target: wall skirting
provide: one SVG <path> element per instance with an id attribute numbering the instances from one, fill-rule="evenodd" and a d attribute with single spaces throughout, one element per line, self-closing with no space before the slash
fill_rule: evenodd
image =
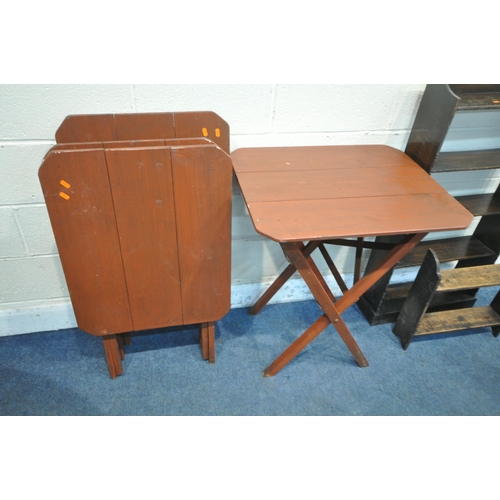
<path id="1" fill-rule="evenodd" d="M 76 322 L 71 304 L 69 299 L 59 299 L 42 303 L 30 304 L 17 304 L 9 307 L 9 303 L 0 308 L 0 337 L 13 335 L 49 331 L 76 327 Z"/>
<path id="2" fill-rule="evenodd" d="M 0 308 L 0 336 L 7 336 L 57 330 L 76 327 L 76 321 L 71 304 L 69 299 L 58 299 L 49 302 L 30 304 L 6 305 Z M 261 283 L 232 284 L 232 308 L 248 307 L 254 304 L 272 282 L 259 282 Z M 269 303 L 281 303 L 311 300 L 312 296 L 304 282 L 300 279 L 290 279 Z M 406 269 L 393 274 L 393 282 L 412 280 L 416 274 L 415 270 Z M 326 276 L 325 280 L 335 296 L 341 296 L 340 289 L 331 276 Z M 352 282 L 352 275 L 347 275 L 343 277 L 349 287 Z"/>

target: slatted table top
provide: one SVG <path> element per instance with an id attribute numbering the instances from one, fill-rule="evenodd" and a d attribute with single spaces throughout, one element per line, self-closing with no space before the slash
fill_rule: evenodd
<path id="1" fill-rule="evenodd" d="M 472 215 L 420 167 L 400 150 L 384 145 L 329 146 L 242 148 L 231 153 L 234 170 L 256 231 L 278 242 L 301 241 L 433 232 L 464 229 L 472 222 Z"/>

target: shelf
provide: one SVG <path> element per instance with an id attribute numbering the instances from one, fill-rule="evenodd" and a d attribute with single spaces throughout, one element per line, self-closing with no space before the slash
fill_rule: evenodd
<path id="1" fill-rule="evenodd" d="M 425 241 L 415 247 L 411 253 L 406 256 L 397 264 L 397 268 L 420 266 L 429 248 L 432 248 L 438 256 L 440 262 L 448 262 L 456 260 L 465 260 L 479 258 L 494 257 L 495 253 L 473 236 L 467 236 L 463 237 Z"/>
<path id="2" fill-rule="evenodd" d="M 441 271 L 442 277 L 437 289 L 439 291 L 454 291 L 496 286 L 500 285 L 500 265 L 487 265 L 483 266 L 467 267 Z"/>
<path id="3" fill-rule="evenodd" d="M 461 99 L 458 103 L 458 111 L 470 111 L 479 110 L 500 109 L 500 85 L 496 84 L 483 85 L 467 84 L 450 84 L 450 89 Z"/>
<path id="4" fill-rule="evenodd" d="M 461 94 L 461 100 L 458 105 L 458 111 L 470 111 L 481 110 L 500 109 L 500 92 L 495 94 Z"/>
<path id="5" fill-rule="evenodd" d="M 495 263 L 500 253 L 500 185 L 494 193 L 484 193 L 455 197 L 474 216 L 479 219 L 472 235 L 459 237 L 423 241 L 398 263 L 395 268 L 421 267 L 413 283 L 391 284 L 392 272 L 369 289 L 358 301 L 358 306 L 371 326 L 396 321 L 403 348 L 407 348 L 424 311 L 432 312 L 445 311 L 450 317 L 442 316 L 448 324 L 447 331 L 472 327 L 463 317 L 469 314 L 463 312 L 457 315 L 456 309 L 474 309 L 477 290 L 500 281 L 500 267 L 482 272 L 481 266 Z M 440 152 L 457 111 L 500 110 L 500 84 L 428 84 L 425 89 L 405 149 L 407 155 L 429 174 L 500 169 L 500 150 L 496 144 L 494 149 L 481 149 L 474 151 Z M 488 308 L 474 311 L 478 324 L 492 326 L 494 336 L 500 335 L 500 291 L 492 304 L 498 315 Z M 429 265 L 422 265 L 429 249 L 434 250 L 428 253 L 436 257 L 437 271 L 432 275 Z M 366 268 L 373 269 L 381 257 L 382 251 L 371 252 Z M 451 270 L 447 278 L 445 269 L 439 275 L 439 262 L 450 263 L 457 261 L 456 270 Z M 442 278 L 444 283 L 441 290 L 435 289 Z M 386 242 L 383 237 L 375 241 Z M 418 288 L 410 288 L 418 283 Z M 419 305 L 415 313 L 415 304 Z M 433 331 L 438 327 L 429 327 Z"/>
<path id="6" fill-rule="evenodd" d="M 479 328 L 490 327 L 500 325 L 500 316 L 489 306 L 482 306 L 484 307 L 469 308 L 465 310 L 451 310 L 425 314 L 421 320 L 414 335 L 415 337 L 420 336 Z"/>
<path id="7" fill-rule="evenodd" d="M 500 215 L 500 197 L 494 193 L 490 193 L 486 194 L 480 194 L 461 196 L 455 198 L 468 210 L 475 216 L 494 215 Z"/>
<path id="8" fill-rule="evenodd" d="M 396 321 L 410 289 L 411 283 L 406 286 L 400 286 L 397 284 L 389 285 L 385 291 L 384 299 L 380 305 L 376 307 L 372 304 L 366 296 L 361 297 L 357 304 L 358 307 L 364 315 L 370 325 L 377 325 L 381 324 L 392 323 Z M 429 312 L 434 311 L 473 307 L 476 301 L 475 297 L 466 291 L 455 291 L 451 292 L 439 292 L 435 294 L 428 308 Z"/>
<path id="9" fill-rule="evenodd" d="M 432 168 L 432 172 L 447 172 L 477 170 L 483 170 L 500 168 L 500 149 L 485 150 L 461 152 L 450 152 L 440 153 L 434 163 Z"/>

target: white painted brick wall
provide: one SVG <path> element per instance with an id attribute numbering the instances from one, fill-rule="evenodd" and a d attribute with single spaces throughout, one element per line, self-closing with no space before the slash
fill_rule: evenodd
<path id="1" fill-rule="evenodd" d="M 29 255 L 55 255 L 57 252 L 57 246 L 53 235 L 47 210 L 45 205 L 26 205 L 15 208 L 14 210 L 18 223 L 21 228 L 27 250 Z"/>
<path id="2" fill-rule="evenodd" d="M 12 304 L 17 308 L 22 307 L 24 302 L 41 301 L 55 299 L 64 297 L 68 297 L 68 293 L 59 259 L 57 255 L 49 255 L 45 256 L 8 259 L 3 260 L 0 269 L 0 274 L 3 278 L 0 282 L 0 296 L 7 298 L 6 304 Z"/>
<path id="3" fill-rule="evenodd" d="M 27 253 L 17 224 L 14 215 L 14 210 L 10 207 L 0 207 L 0 255 L 5 258 L 20 257 L 24 257 Z"/>
<path id="4" fill-rule="evenodd" d="M 56 329 L 75 325 L 68 294 L 37 175 L 38 169 L 46 152 L 54 142 L 55 131 L 66 115 L 73 114 L 212 110 L 229 122 L 231 133 L 231 148 L 290 145 L 351 144 L 384 144 L 404 149 L 425 84 L 384 85 L 214 84 L 121 85 L 0 85 L 0 335 Z M 252 225 L 237 186 L 234 185 L 232 274 L 234 306 L 246 306 L 258 297 L 261 290 L 282 270 L 286 263 L 279 245 L 257 234 Z M 445 147 L 451 150 L 462 147 L 464 138 L 473 147 L 500 147 L 500 118 L 498 114 L 482 113 L 470 120 L 457 119 Z M 483 175 L 466 173 L 438 180 L 455 194 L 480 191 L 486 187 L 493 189 L 499 181 L 496 171 Z M 276 300 L 297 300 L 309 296 L 299 279 L 287 285 Z M 341 248 L 333 252 L 342 273 L 353 273 L 353 250 Z M 327 270 L 323 258 L 317 258 L 320 269 Z"/>

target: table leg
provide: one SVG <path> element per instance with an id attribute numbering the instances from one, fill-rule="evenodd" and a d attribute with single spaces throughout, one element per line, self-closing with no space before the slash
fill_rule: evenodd
<path id="1" fill-rule="evenodd" d="M 329 318 L 325 315 L 323 315 L 304 333 L 293 343 L 265 369 L 263 373 L 265 377 L 270 377 L 275 375 L 304 348 L 321 333 L 323 332 L 326 327 L 330 324 Z"/>
<path id="2" fill-rule="evenodd" d="M 355 258 L 355 262 L 354 277 L 353 282 L 355 283 L 360 280 L 361 272 L 362 260 L 363 246 L 364 238 L 358 238 L 357 241 Z"/>
<path id="3" fill-rule="evenodd" d="M 427 235 L 425 233 L 407 235 L 400 244 L 394 246 L 379 263 L 377 267 L 369 274 L 363 277 L 335 303 L 334 309 L 339 315 L 356 302 L 363 293 L 364 293 L 388 272 Z M 272 376 L 277 373 L 328 326 L 331 321 L 325 310 L 325 313 L 307 330 L 282 353 L 264 372 L 264 376 Z M 355 355 L 355 360 L 359 362 Z"/>
<path id="4" fill-rule="evenodd" d="M 208 337 L 208 359 L 211 364 L 215 363 L 215 326 L 214 322 L 209 322 L 205 325 L 207 325 Z"/>
<path id="5" fill-rule="evenodd" d="M 123 361 L 125 357 L 125 353 L 124 348 L 125 342 L 123 334 L 118 334 L 117 337 L 118 344 L 120 356 L 121 361 L 122 359 Z"/>
<path id="6" fill-rule="evenodd" d="M 281 288 L 290 278 L 296 271 L 295 267 L 290 263 L 285 269 L 259 299 L 249 310 L 249 315 L 256 315 L 262 310 L 269 301 Z M 305 256 L 308 256 L 319 246 L 320 242 L 312 241 L 305 246 L 303 251 Z"/>
<path id="7" fill-rule="evenodd" d="M 323 243 L 320 243 L 318 246 L 321 253 L 331 272 L 340 288 L 342 292 L 347 292 L 348 288 L 340 273 L 334 263 L 325 247 Z"/>
<path id="8" fill-rule="evenodd" d="M 118 375 L 122 375 L 123 371 L 121 361 L 120 351 L 118 342 L 117 335 L 106 335 L 102 337 L 103 341 L 106 358 L 110 375 L 114 379 Z"/>
<path id="9" fill-rule="evenodd" d="M 281 243 L 282 247 L 299 273 L 306 283 L 320 306 L 341 337 L 344 342 L 356 360 L 360 367 L 364 367 L 368 366 L 368 362 L 352 336 L 347 326 L 342 319 L 340 314 L 332 301 L 332 295 L 325 282 L 319 279 L 315 267 L 312 267 L 310 261 L 304 257 L 299 247 L 296 243 Z"/>
<path id="10" fill-rule="evenodd" d="M 208 360 L 208 331 L 206 327 L 206 323 L 201 323 L 199 327 L 200 329 L 200 341 L 202 353 L 202 359 L 204 360 Z"/>
<path id="11" fill-rule="evenodd" d="M 200 340 L 202 351 L 202 358 L 209 361 L 209 363 L 215 363 L 215 326 L 214 322 L 200 323 Z"/>

